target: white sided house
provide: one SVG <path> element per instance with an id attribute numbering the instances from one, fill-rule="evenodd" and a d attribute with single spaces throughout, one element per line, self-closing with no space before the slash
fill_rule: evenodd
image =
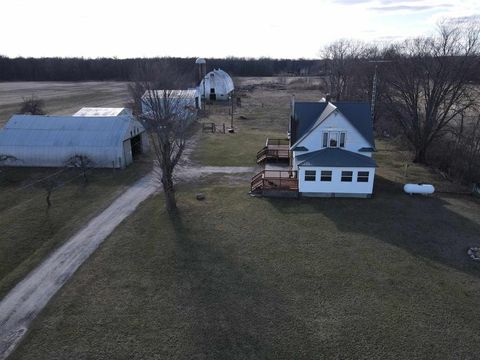
<path id="1" fill-rule="evenodd" d="M 252 184 L 252 191 L 255 185 L 265 196 L 270 192 L 281 194 L 284 190 L 297 192 L 299 196 L 316 197 L 370 197 L 373 193 L 376 164 L 371 155 L 375 150 L 372 121 L 370 113 L 370 107 L 368 103 L 331 102 L 293 102 L 292 107 L 292 112 L 289 131 L 289 141 L 279 145 L 273 141 L 269 141 L 258 157 L 265 165 L 262 182 L 257 174 L 257 184 Z M 283 168 L 278 161 L 284 159 L 288 159 L 288 165 Z M 275 164 L 271 164 L 270 160 L 277 160 Z"/>
<path id="2" fill-rule="evenodd" d="M 148 142 L 144 127 L 131 116 L 86 117 L 78 116 L 14 115 L 0 131 L 0 154 L 10 156 L 14 158 L 3 162 L 4 166 L 45 167 L 63 167 L 70 158 L 76 155 L 87 156 L 92 162 L 92 167 L 103 168 L 123 168 L 131 164 L 136 156 L 147 150 Z"/>
<path id="3" fill-rule="evenodd" d="M 72 116 L 92 117 L 96 117 L 119 116 L 131 116 L 132 114 L 131 109 L 125 108 L 113 108 L 93 107 L 83 107 Z"/>
<path id="4" fill-rule="evenodd" d="M 232 79 L 229 74 L 220 69 L 215 69 L 205 75 L 205 76 L 198 86 L 199 91 L 203 99 L 212 101 L 221 100 L 228 100 L 231 94 L 234 90 L 234 84 Z"/>
<path id="5" fill-rule="evenodd" d="M 187 90 L 147 90 L 142 97 L 142 113 L 147 114 L 152 111 L 152 107 L 157 106 L 156 103 L 163 109 L 165 102 L 169 108 L 168 111 L 177 114 L 179 114 L 183 117 L 187 118 L 192 116 L 196 116 L 198 110 L 201 109 L 201 101 L 198 89 L 189 89 Z"/>

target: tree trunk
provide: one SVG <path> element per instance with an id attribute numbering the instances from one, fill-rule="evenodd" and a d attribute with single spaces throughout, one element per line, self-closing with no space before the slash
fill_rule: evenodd
<path id="1" fill-rule="evenodd" d="M 51 203 L 50 197 L 51 195 L 51 191 L 47 191 L 46 201 L 47 203 L 47 208 L 50 208 L 52 204 Z"/>
<path id="2" fill-rule="evenodd" d="M 415 156 L 413 162 L 415 163 L 426 164 L 426 157 L 427 149 L 424 147 L 422 147 L 415 150 Z"/>
<path id="3" fill-rule="evenodd" d="M 174 187 L 172 174 L 166 174 L 165 172 L 162 176 L 162 183 L 164 190 L 166 205 L 167 212 L 170 214 L 175 213 L 177 209 L 176 202 L 175 191 Z"/>

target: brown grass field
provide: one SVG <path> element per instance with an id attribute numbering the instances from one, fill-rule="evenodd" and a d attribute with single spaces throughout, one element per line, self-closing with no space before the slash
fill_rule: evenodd
<path id="1" fill-rule="evenodd" d="M 194 182 L 182 182 L 178 188 L 179 216 L 172 219 L 165 213 L 162 195 L 150 198 L 108 238 L 98 250 L 78 271 L 33 323 L 29 334 L 13 355 L 13 359 L 115 358 L 136 359 L 258 359 L 414 359 L 471 359 L 478 358 L 480 319 L 475 315 L 480 301 L 480 266 L 465 255 L 469 246 L 480 245 L 480 202 L 472 197 L 439 193 L 429 197 L 411 197 L 401 192 L 403 182 L 432 182 L 442 190 L 462 190 L 454 184 L 446 183 L 434 170 L 411 164 L 408 151 L 387 140 L 379 140 L 376 157 L 379 165 L 374 197 L 370 199 L 310 199 L 296 200 L 253 198 L 248 195 L 249 179 L 243 176 L 208 176 Z M 237 79 L 237 86 L 249 85 L 234 116 L 235 134 L 202 134 L 192 158 L 196 163 L 207 165 L 254 165 L 256 153 L 268 136 L 285 136 L 291 95 L 300 100 L 317 100 L 323 95 L 310 84 L 289 79 Z M 201 122 L 230 123 L 227 106 L 218 106 L 210 108 L 211 116 Z M 206 201 L 197 201 L 194 195 L 199 192 L 206 193 Z M 405 164 L 411 165 L 405 178 Z"/>
<path id="2" fill-rule="evenodd" d="M 70 115 L 74 113 L 84 106 L 117 107 L 123 107 L 128 101 L 128 94 L 126 82 L 80 82 L 76 83 L 60 82 L 0 82 L 0 126 L 7 122 L 12 114 L 19 110 L 23 98 L 35 96 L 45 101 L 45 109 L 47 114 L 56 115 Z"/>

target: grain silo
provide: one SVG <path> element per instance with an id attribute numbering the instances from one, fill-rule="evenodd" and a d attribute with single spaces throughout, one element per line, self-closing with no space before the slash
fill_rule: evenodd
<path id="1" fill-rule="evenodd" d="M 195 85 L 198 86 L 205 76 L 206 74 L 206 60 L 202 58 L 198 58 L 195 63 Z"/>

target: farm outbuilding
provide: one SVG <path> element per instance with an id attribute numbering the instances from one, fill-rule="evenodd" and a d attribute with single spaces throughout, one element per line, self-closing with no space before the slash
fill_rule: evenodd
<path id="1" fill-rule="evenodd" d="M 234 89 L 234 84 L 232 78 L 224 71 L 220 69 L 216 69 L 206 74 L 206 75 L 201 82 L 198 87 L 201 94 L 202 98 L 214 101 L 217 100 L 228 100 L 230 95 Z"/>
<path id="2" fill-rule="evenodd" d="M 0 131 L 0 154 L 12 156 L 17 160 L 7 160 L 3 165 L 10 166 L 39 167 L 62 167 L 69 158 L 76 155 L 86 156 L 93 162 L 93 166 L 99 168 L 123 168 L 131 164 L 136 156 L 146 151 L 148 144 L 147 136 L 144 127 L 133 116 L 119 116 L 97 117 L 22 115 L 14 115 Z"/>
<path id="3" fill-rule="evenodd" d="M 186 118 L 197 115 L 197 110 L 201 109 L 200 94 L 197 89 L 190 89 L 186 90 L 147 90 L 142 97 L 142 113 L 146 114 L 152 111 L 152 103 L 155 108 L 155 104 L 158 100 L 160 106 L 163 108 L 164 100 L 165 96 L 168 99 L 167 102 L 171 112 Z"/>
<path id="4" fill-rule="evenodd" d="M 127 116 L 132 115 L 131 109 L 125 108 L 113 108 L 93 107 L 83 107 L 72 116 L 92 117 L 96 117 L 117 116 Z"/>

